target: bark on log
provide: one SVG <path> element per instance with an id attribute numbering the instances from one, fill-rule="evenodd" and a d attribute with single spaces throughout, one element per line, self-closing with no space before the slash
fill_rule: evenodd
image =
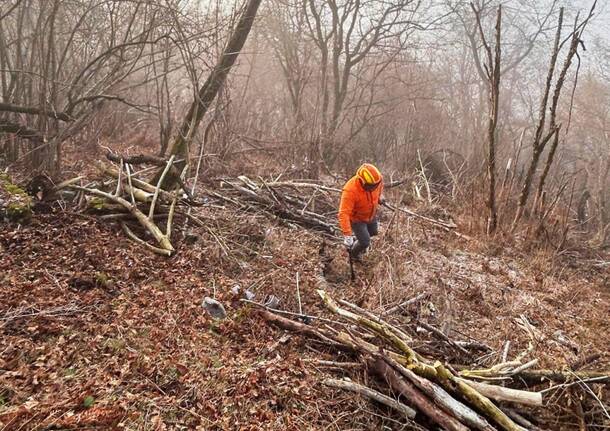
<path id="1" fill-rule="evenodd" d="M 150 164 L 161 167 L 165 167 L 168 161 L 164 158 L 148 155 L 143 154 L 130 156 L 124 156 L 107 151 L 106 158 L 111 161 L 118 163 L 122 161 L 133 165 L 146 164 Z"/>
<path id="2" fill-rule="evenodd" d="M 538 392 L 533 392 L 513 389 L 500 386 L 477 382 L 464 379 L 458 379 L 467 384 L 486 397 L 499 401 L 506 401 L 521 404 L 535 406 L 542 406 L 543 402 L 542 393 Z"/>
<path id="3" fill-rule="evenodd" d="M 494 431 L 495 429 L 487 420 L 462 403 L 456 400 L 447 392 L 444 389 L 432 382 L 419 376 L 412 371 L 396 362 L 386 356 L 385 360 L 405 377 L 411 381 L 414 385 L 430 398 L 440 407 L 446 412 L 454 416 L 460 421 L 473 429 L 484 431 Z"/>
<path id="4" fill-rule="evenodd" d="M 347 340 L 352 348 L 360 353 L 374 357 L 380 357 L 406 378 L 438 405 L 441 408 L 450 415 L 456 417 L 460 422 L 464 423 L 473 429 L 484 431 L 491 431 L 496 430 L 485 419 L 467 406 L 453 398 L 452 396 L 439 386 L 424 378 L 419 376 L 409 369 L 400 364 L 400 360 L 405 358 L 398 357 L 380 349 L 378 347 L 368 343 L 358 337 L 340 333 L 335 339 L 342 341 Z"/>
<path id="5" fill-rule="evenodd" d="M 375 358 L 368 361 L 369 368 L 384 381 L 385 381 L 392 390 L 400 394 L 406 398 L 421 411 L 432 421 L 449 431 L 468 431 L 469 428 L 439 408 L 415 387 L 410 383 L 401 378 L 400 374 L 388 365 L 386 362 L 379 358 Z"/>

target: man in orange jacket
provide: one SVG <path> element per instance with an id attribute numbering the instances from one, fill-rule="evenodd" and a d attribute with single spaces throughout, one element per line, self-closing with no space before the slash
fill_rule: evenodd
<path id="1" fill-rule="evenodd" d="M 348 249 L 353 259 L 359 259 L 361 254 L 369 247 L 371 237 L 377 235 L 378 231 L 377 210 L 379 205 L 383 200 L 381 196 L 383 189 L 383 178 L 379 170 L 371 164 L 365 163 L 358 169 L 356 174 L 343 187 L 338 215 L 339 225 L 344 237 L 344 244 Z"/>

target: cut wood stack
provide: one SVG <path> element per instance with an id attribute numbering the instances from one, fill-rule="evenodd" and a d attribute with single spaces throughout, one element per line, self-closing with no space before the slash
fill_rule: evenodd
<path id="1" fill-rule="evenodd" d="M 535 360 L 523 364 L 519 361 L 506 362 L 485 370 L 458 370 L 448 364 L 422 356 L 410 346 L 415 343 L 410 335 L 371 312 L 345 301 L 337 302 L 321 288 L 318 293 L 327 309 L 341 319 L 330 325 L 329 320 L 322 326 L 308 325 L 288 319 L 266 309 L 260 311 L 262 317 L 271 324 L 316 340 L 329 346 L 329 352 L 343 355 L 347 351 L 356 356 L 370 375 L 375 376 L 378 384 L 374 387 L 349 380 L 326 379 L 323 383 L 329 386 L 354 392 L 391 408 L 407 421 L 412 420 L 414 416 L 426 424 L 432 423 L 446 430 L 516 430 L 533 429 L 533 424 L 514 411 L 511 405 L 543 407 L 543 391 L 535 391 L 516 389 L 504 386 L 518 380 L 521 375 L 559 375 L 567 378 L 567 373 L 530 369 L 536 364 Z M 585 373 L 571 372 L 572 379 L 595 379 L 595 385 L 610 382 L 610 373 Z M 341 367 L 341 361 L 321 361 L 327 363 L 332 363 L 334 368 Z"/>

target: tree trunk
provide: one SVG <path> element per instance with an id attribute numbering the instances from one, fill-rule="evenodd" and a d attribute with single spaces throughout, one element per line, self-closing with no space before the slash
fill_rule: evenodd
<path id="1" fill-rule="evenodd" d="M 247 39 L 262 0 L 249 0 L 242 15 L 215 67 L 199 91 L 191 105 L 187 114 L 183 120 L 170 151 L 170 155 L 175 155 L 177 159 L 183 159 L 177 165 L 177 170 L 181 172 L 188 159 L 190 142 L 194 133 L 225 81 Z M 174 183 L 176 179 L 167 177 L 166 184 Z M 161 176 L 159 171 L 157 177 Z"/>
<path id="2" fill-rule="evenodd" d="M 496 166 L 495 159 L 496 133 L 498 118 L 500 83 L 501 41 L 501 27 L 502 11 L 501 6 L 498 6 L 496 29 L 496 36 L 495 57 L 492 66 L 492 75 L 490 81 L 490 116 L 488 128 L 488 144 L 487 167 L 489 182 L 489 191 L 487 204 L 488 208 L 488 215 L 487 234 L 491 234 L 495 232 L 497 225 L 497 215 L 495 189 L 496 189 Z"/>

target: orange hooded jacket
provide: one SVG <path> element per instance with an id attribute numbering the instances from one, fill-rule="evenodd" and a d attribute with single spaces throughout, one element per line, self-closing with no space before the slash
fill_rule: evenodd
<path id="1" fill-rule="evenodd" d="M 377 188 L 370 192 L 365 190 L 359 177 L 354 175 L 343 187 L 338 215 L 339 225 L 342 232 L 345 236 L 352 235 L 351 222 L 371 222 L 375 217 L 379 203 L 379 200 L 383 190 L 383 178 Z"/>

